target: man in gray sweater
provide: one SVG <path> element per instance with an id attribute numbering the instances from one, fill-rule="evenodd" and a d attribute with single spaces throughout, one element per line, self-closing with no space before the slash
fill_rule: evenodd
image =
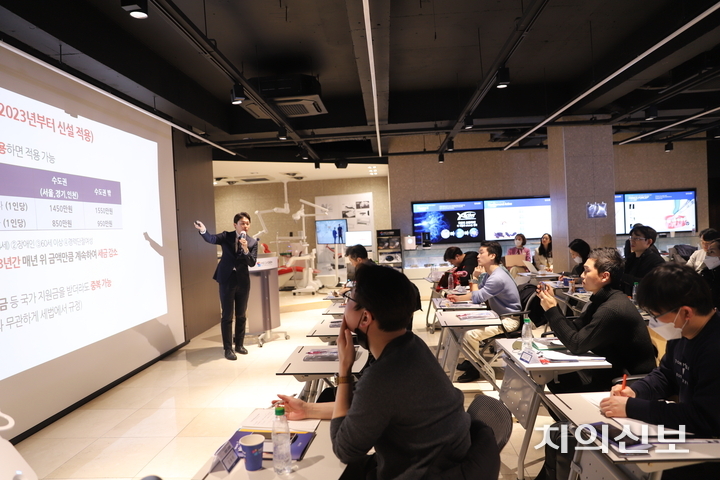
<path id="1" fill-rule="evenodd" d="M 342 478 L 412 479 L 430 478 L 462 462 L 470 446 L 470 419 L 463 407 L 463 394 L 453 386 L 424 341 L 406 328 L 415 310 L 417 291 L 403 274 L 392 269 L 378 266 L 367 266 L 357 271 L 356 285 L 347 295 L 348 301 L 338 340 L 339 368 L 336 402 L 324 404 L 309 404 L 291 397 L 281 396 L 291 420 L 310 417 L 331 418 L 331 436 L 335 455 L 348 466 Z M 364 373 L 355 387 L 351 370 L 355 357 L 352 332 L 356 334 L 359 345 L 370 350 L 376 360 Z M 375 455 L 366 455 L 374 447 Z"/>

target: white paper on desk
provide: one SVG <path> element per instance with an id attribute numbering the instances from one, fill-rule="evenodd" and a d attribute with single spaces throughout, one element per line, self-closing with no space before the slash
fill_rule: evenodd
<path id="1" fill-rule="evenodd" d="M 642 426 L 647 424 L 648 428 L 647 432 L 649 436 L 658 436 L 658 425 L 650 424 L 636 419 L 612 417 L 612 419 L 621 425 L 628 425 L 632 433 L 637 436 L 642 436 Z M 584 399 L 593 405 L 599 408 L 600 402 L 605 398 L 610 397 L 610 392 L 592 392 L 581 394 Z M 666 428 L 664 432 L 674 437 L 680 431 Z"/>
<path id="2" fill-rule="evenodd" d="M 543 350 L 543 357 L 551 361 L 566 361 L 570 362 L 587 361 L 604 361 L 607 360 L 603 357 L 584 355 L 572 355 L 552 350 Z"/>
<path id="3" fill-rule="evenodd" d="M 274 417 L 275 416 L 273 408 L 256 408 L 242 423 L 241 428 L 246 429 L 268 430 L 272 430 L 272 426 Z M 289 427 L 292 432 L 314 432 L 321 421 L 318 419 L 303 419 L 305 420 L 289 421 Z"/>

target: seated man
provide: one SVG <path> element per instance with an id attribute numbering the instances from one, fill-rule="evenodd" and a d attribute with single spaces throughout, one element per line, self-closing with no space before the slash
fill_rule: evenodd
<path id="1" fill-rule="evenodd" d="M 632 295 L 633 286 L 636 282 L 639 283 L 645 275 L 658 265 L 662 265 L 665 261 L 656 248 L 655 244 L 657 237 L 657 233 L 652 227 L 635 225 L 630 233 L 630 241 L 631 253 L 625 258 L 625 265 L 624 274 L 622 278 L 623 286 L 623 291 L 628 295 Z"/>
<path id="2" fill-rule="evenodd" d="M 521 311 L 519 292 L 515 282 L 509 273 L 500 263 L 502 255 L 502 248 L 498 242 L 492 241 L 483 241 L 479 249 L 478 258 L 478 265 L 484 269 L 485 273 L 480 281 L 470 281 L 471 293 L 463 295 L 448 295 L 448 299 L 454 301 L 471 299 L 476 304 L 487 302 L 488 306 L 499 315 Z M 502 327 L 490 326 L 466 332 L 464 339 L 473 350 L 479 351 L 481 341 L 503 333 Z M 457 367 L 466 372 L 458 378 L 458 382 L 463 383 L 474 381 L 480 379 L 480 373 L 467 361 Z M 520 319 L 514 318 L 504 318 L 502 322 L 507 332 L 516 331 L 520 325 Z"/>
<path id="3" fill-rule="evenodd" d="M 703 258 L 703 265 L 706 267 L 699 273 L 706 281 L 711 290 L 713 302 L 716 308 L 720 305 L 720 238 L 709 242 L 706 253 Z"/>
<path id="4" fill-rule="evenodd" d="M 613 387 L 611 396 L 601 401 L 600 406 L 602 413 L 608 417 L 627 417 L 675 429 L 684 426 L 685 430 L 703 438 L 720 437 L 720 410 L 717 405 L 720 394 L 720 371 L 716 364 L 718 346 L 720 342 L 720 318 L 713 304 L 710 291 L 705 281 L 690 267 L 673 264 L 659 266 L 647 275 L 640 284 L 637 293 L 638 303 L 656 319 L 650 325 L 668 341 L 666 352 L 659 366 L 644 378 L 623 389 L 621 385 Z M 720 478 L 720 463 L 704 463 L 663 471 L 662 479 Z M 671 403 L 662 401 L 674 395 L 678 395 L 678 401 Z"/>
<path id="5" fill-rule="evenodd" d="M 460 286 L 468 286 L 474 271 L 478 264 L 477 256 L 478 256 L 477 252 L 469 252 L 463 253 L 460 248 L 453 246 L 446 249 L 443 259 L 455 267 L 453 271 L 458 272 L 462 271 L 466 272 L 466 276 L 459 276 Z"/>
<path id="6" fill-rule="evenodd" d="M 625 374 L 642 374 L 650 372 L 656 365 L 655 352 L 646 325 L 636 308 L 624 293 L 613 288 L 613 280 L 619 278 L 623 269 L 622 259 L 615 248 L 603 247 L 592 250 L 584 266 L 584 271 L 581 276 L 584 289 L 592 294 L 588 308 L 576 319 L 567 319 L 559 307 L 552 291 L 546 284 L 539 284 L 538 295 L 551 329 L 573 355 L 591 352 L 604 357 L 613 365 L 613 369 L 585 370 L 559 375 L 557 381 L 548 383 L 548 388 L 554 393 L 606 391 L 612 387 L 612 379 Z"/>
<path id="7" fill-rule="evenodd" d="M 353 275 L 346 284 L 346 285 L 337 292 L 334 292 L 338 295 L 341 295 L 346 292 L 349 291 L 352 285 L 352 281 L 355 277 L 358 267 L 365 265 L 375 265 L 374 261 L 368 258 L 368 254 L 366 248 L 362 245 L 358 244 L 353 246 L 347 247 L 345 254 L 353 268 Z"/>
<path id="8" fill-rule="evenodd" d="M 405 328 L 415 309 L 417 291 L 403 274 L 390 268 L 372 266 L 358 269 L 355 286 L 351 291 L 338 338 L 339 369 L 337 394 L 335 403 L 311 404 L 281 394 L 290 420 L 306 418 L 332 418 L 331 431 L 333 449 L 338 458 L 349 466 L 342 478 L 379 478 L 408 479 L 431 478 L 462 461 L 470 446 L 470 418 L 463 408 L 464 395 L 453 386 L 425 342 Z M 359 343 L 370 351 L 376 359 L 364 372 L 354 389 L 351 369 L 356 357 L 351 332 L 355 332 Z M 373 447 L 376 453 L 371 456 L 366 455 Z"/>

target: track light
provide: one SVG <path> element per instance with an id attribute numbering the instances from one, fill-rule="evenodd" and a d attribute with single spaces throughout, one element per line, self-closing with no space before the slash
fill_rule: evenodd
<path id="1" fill-rule="evenodd" d="M 447 151 L 450 152 L 454 151 L 454 140 L 449 140 L 447 147 Z"/>
<path id="2" fill-rule="evenodd" d="M 464 120 L 464 124 L 463 129 L 468 130 L 473 128 L 473 120 L 470 116 L 466 116 Z"/>
<path id="3" fill-rule="evenodd" d="M 315 162 L 315 169 L 320 169 L 320 162 Z"/>
<path id="4" fill-rule="evenodd" d="M 708 132 L 708 136 L 711 138 L 718 139 L 720 138 L 720 128 L 714 128 Z"/>
<path id="5" fill-rule="evenodd" d="M 277 138 L 282 141 L 286 140 L 288 139 L 287 134 L 287 132 L 286 128 L 282 127 L 280 127 L 278 131 Z"/>
<path id="6" fill-rule="evenodd" d="M 303 160 L 308 160 L 309 158 L 309 156 L 307 152 L 303 150 L 301 154 L 300 155 Z M 320 167 L 315 167 L 318 168 Z"/>
<path id="7" fill-rule="evenodd" d="M 438 155 L 438 163 L 442 164 L 443 162 L 444 164 L 444 154 L 442 153 Z"/>
<path id="8" fill-rule="evenodd" d="M 347 159 L 339 159 L 335 161 L 335 164 L 336 168 L 340 169 L 344 169 L 347 168 L 348 164 L 348 163 Z"/>
<path id="9" fill-rule="evenodd" d="M 658 111 L 657 106 L 653 105 L 650 105 L 645 111 L 645 119 L 646 121 L 650 121 L 656 119 L 658 116 Z"/>
<path id="10" fill-rule="evenodd" d="M 121 7 L 130 14 L 133 18 L 140 19 L 144 19 L 148 17 L 148 0 L 121 0 Z"/>
<path id="11" fill-rule="evenodd" d="M 663 150 L 667 153 L 673 151 L 673 149 L 674 147 L 672 142 L 668 142 L 665 146 L 665 150 Z"/>
<path id="12" fill-rule="evenodd" d="M 241 85 L 235 84 L 231 90 L 231 103 L 234 105 L 239 105 L 245 100 L 244 91 L 243 87 Z"/>
<path id="13" fill-rule="evenodd" d="M 502 67 L 498 70 L 496 79 L 497 81 L 496 87 L 500 89 L 505 88 L 510 84 L 509 68 L 505 67 Z"/>

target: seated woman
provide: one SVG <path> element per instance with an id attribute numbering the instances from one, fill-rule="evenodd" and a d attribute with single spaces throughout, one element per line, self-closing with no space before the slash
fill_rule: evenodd
<path id="1" fill-rule="evenodd" d="M 559 375 L 558 381 L 549 383 L 548 388 L 554 393 L 608 391 L 612 385 L 612 379 L 625 374 L 642 374 L 650 372 L 656 366 L 655 351 L 645 323 L 637 309 L 623 292 L 613 288 L 613 282 L 621 276 L 624 262 L 615 248 L 603 247 L 592 250 L 584 266 L 583 287 L 592 294 L 588 308 L 576 319 L 567 319 L 558 306 L 552 291 L 547 285 L 541 283 L 538 293 L 545 316 L 555 334 L 572 354 L 582 354 L 591 351 L 596 355 L 603 356 L 612 364 L 612 369 L 587 370 Z"/>
<path id="2" fill-rule="evenodd" d="M 686 264 L 699 273 L 700 273 L 707 268 L 704 262 L 706 256 L 710 245 L 716 240 L 720 239 L 720 232 L 713 228 L 709 228 L 700 232 L 700 244 L 701 248 L 692 253 Z"/>
<path id="3" fill-rule="evenodd" d="M 713 303 L 716 308 L 720 305 L 720 239 L 710 241 L 703 261 L 706 268 L 701 271 L 700 275 L 704 278 L 711 290 Z"/>
<path id="4" fill-rule="evenodd" d="M 514 241 L 515 246 L 508 249 L 506 255 L 522 255 L 524 256 L 523 260 L 527 261 L 531 261 L 531 256 L 530 249 L 524 246 L 527 244 L 527 240 L 524 234 L 520 233 L 515 236 Z M 517 277 L 517 273 L 526 272 L 527 268 L 523 266 L 511 266 L 509 270 L 513 278 Z"/>
<path id="5" fill-rule="evenodd" d="M 573 239 L 568 246 L 571 255 L 575 265 L 570 272 L 564 272 L 563 276 L 573 276 L 580 277 L 584 271 L 584 265 L 588 259 L 591 249 L 588 243 L 581 239 Z"/>
<path id="6" fill-rule="evenodd" d="M 538 270 L 543 270 L 552 271 L 553 267 L 552 240 L 552 236 L 548 233 L 546 233 L 542 236 L 540 245 L 537 249 L 536 247 L 533 262 L 535 266 Z"/>

